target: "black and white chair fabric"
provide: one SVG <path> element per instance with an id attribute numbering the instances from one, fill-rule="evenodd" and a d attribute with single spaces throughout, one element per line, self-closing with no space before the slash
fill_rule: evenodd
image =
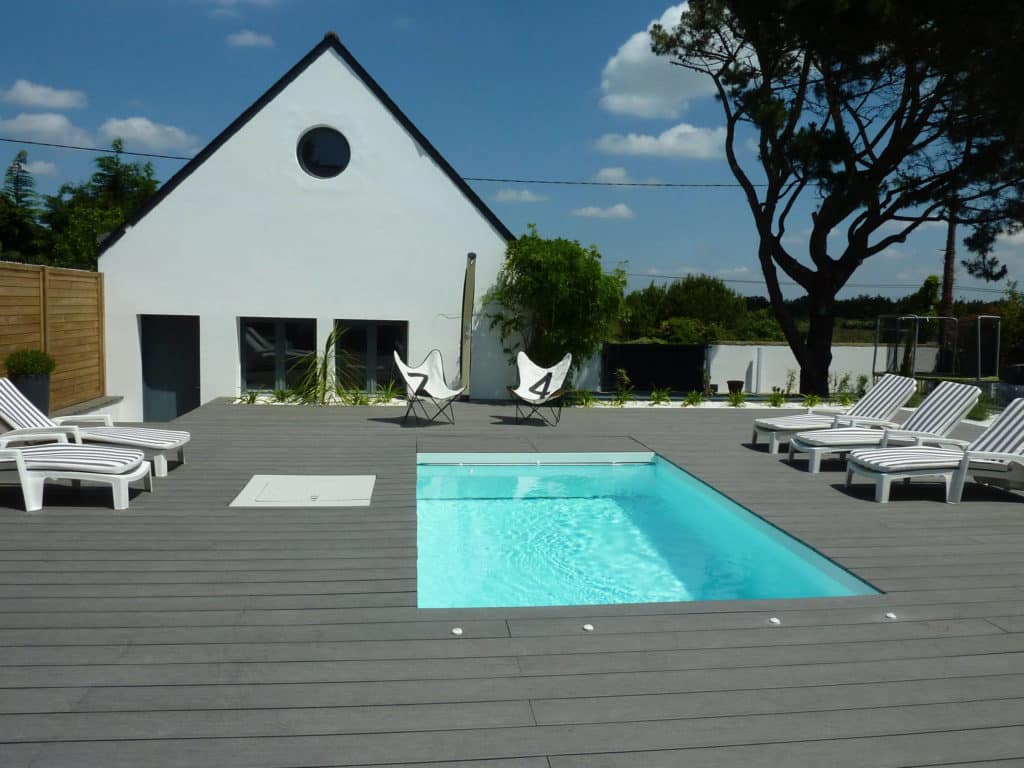
<path id="1" fill-rule="evenodd" d="M 1012 489 L 1024 488 L 1024 397 L 1013 401 L 985 431 L 972 442 L 945 438 L 942 446 L 913 446 L 855 450 L 848 455 L 846 485 L 850 485 L 855 474 L 871 478 L 876 484 L 875 500 L 880 503 L 888 502 L 892 480 L 920 478 L 942 479 L 946 486 L 946 500 L 950 503 L 959 503 L 966 482 L 970 481 Z"/>
<path id="2" fill-rule="evenodd" d="M 156 476 L 162 477 L 167 475 L 167 455 L 176 452 L 178 462 L 183 464 L 185 460 L 185 446 L 190 440 L 190 433 L 185 431 L 123 426 L 115 426 L 109 414 L 68 416 L 52 419 L 45 415 L 6 378 L 0 378 L 0 420 L 10 427 L 11 431 L 0 434 L 4 437 L 12 437 L 29 432 L 36 434 L 63 434 L 76 443 L 100 443 L 132 447 L 143 451 L 152 464 Z"/>
<path id="3" fill-rule="evenodd" d="M 418 422 L 421 417 L 429 423 L 443 416 L 451 423 L 455 422 L 453 406 L 454 401 L 465 391 L 465 387 L 454 389 L 449 388 L 446 382 L 443 369 L 443 360 L 439 350 L 435 349 L 430 352 L 422 363 L 416 367 L 410 367 L 402 361 L 397 351 L 394 352 L 394 359 L 405 385 L 408 407 L 402 422 L 406 422 L 411 411 L 416 417 Z"/>
<path id="4" fill-rule="evenodd" d="M 757 419 L 754 423 L 752 444 L 756 445 L 759 437 L 768 437 L 769 451 L 772 455 L 778 452 L 780 444 L 799 432 L 848 426 L 893 427 L 899 426 L 891 420 L 901 406 L 908 401 L 916 388 L 916 381 L 912 378 L 887 373 L 859 400 L 848 410 L 839 414 L 817 412 L 810 408 L 805 414 Z"/>
<path id="5" fill-rule="evenodd" d="M 797 433 L 789 442 L 788 458 L 791 463 L 797 453 L 808 453 L 808 470 L 812 473 L 819 473 L 822 457 L 834 454 L 841 455 L 860 448 L 932 444 L 942 441 L 960 422 L 974 406 L 982 391 L 973 385 L 944 381 L 939 384 L 921 403 L 911 416 L 898 428 L 880 430 L 866 427 L 846 427 Z"/>
<path id="6" fill-rule="evenodd" d="M 518 374 L 518 384 L 507 388 L 516 406 L 516 421 L 531 418 L 534 414 L 550 426 L 558 425 L 560 419 L 565 380 L 572 364 L 572 356 L 569 352 L 552 368 L 543 368 L 534 363 L 523 351 L 519 351 L 516 358 Z M 549 410 L 549 415 L 545 415 L 541 408 Z"/>
<path id="7" fill-rule="evenodd" d="M 22 490 L 26 511 L 33 512 L 42 508 L 44 485 L 47 480 L 70 480 L 74 482 L 107 485 L 111 487 L 114 509 L 121 510 L 129 508 L 129 484 L 141 479 L 146 490 L 152 491 L 151 465 L 140 450 L 103 445 L 86 445 L 67 442 L 67 435 L 56 433 L 45 435 L 28 433 L 14 436 L 9 432 L 0 435 L 0 476 L 15 472 Z M 49 439 L 47 443 L 38 442 Z"/>

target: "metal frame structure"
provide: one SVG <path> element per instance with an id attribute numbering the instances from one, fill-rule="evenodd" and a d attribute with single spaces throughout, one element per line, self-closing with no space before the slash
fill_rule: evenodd
<path id="1" fill-rule="evenodd" d="M 916 366 L 916 359 L 919 341 L 921 321 L 953 322 L 952 347 L 954 352 L 951 377 L 955 377 L 958 371 L 959 351 L 959 318 L 945 316 L 924 316 L 908 314 L 904 315 L 880 315 L 876 317 L 876 329 L 872 363 L 872 372 L 874 377 L 891 372 L 887 369 L 879 371 L 877 367 L 877 360 L 881 339 L 882 321 L 895 319 L 897 338 L 901 332 L 901 323 L 908 321 L 913 323 L 913 337 L 910 355 L 910 376 L 918 377 Z M 976 322 L 976 381 L 983 380 L 981 346 L 983 321 L 995 321 L 996 337 L 995 364 L 996 368 L 993 375 L 999 377 L 999 362 L 1001 327 L 1001 317 L 994 315 L 978 315 Z M 897 340 L 897 351 L 900 344 Z"/>

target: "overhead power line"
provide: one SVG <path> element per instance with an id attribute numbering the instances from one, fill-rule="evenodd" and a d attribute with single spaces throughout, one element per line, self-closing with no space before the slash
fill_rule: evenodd
<path id="1" fill-rule="evenodd" d="M 34 141 L 4 137 L 0 137 L 0 141 L 11 143 L 25 144 L 29 145 L 60 149 L 83 151 L 108 154 L 116 154 L 114 150 L 109 148 L 105 148 L 87 147 L 57 143 Z M 191 157 L 151 153 L 135 152 L 123 150 L 119 154 L 141 157 L 146 157 L 187 161 L 192 159 Z"/>
<path id="2" fill-rule="evenodd" d="M 657 188 L 736 188 L 741 185 L 735 183 L 702 183 L 650 182 L 623 182 L 584 180 L 534 179 L 524 179 L 489 177 L 461 177 L 466 181 L 518 184 L 612 187 Z M 23 144 L 58 149 L 107 154 L 115 154 L 114 150 L 108 148 L 90 147 L 52 142 L 33 141 L 7 137 L 0 137 L 1 142 Z M 166 154 L 126 151 L 120 153 L 128 156 L 185 161 L 190 161 L 193 157 Z"/>
<path id="3" fill-rule="evenodd" d="M 847 283 L 843 288 L 872 289 L 916 290 L 920 287 L 920 283 Z M 654 280 L 681 280 L 691 275 L 674 275 L 639 272 L 626 272 L 627 277 L 642 278 Z M 722 278 L 712 275 L 722 282 L 728 284 L 734 284 L 766 286 L 766 282 L 762 279 L 748 278 Z M 1003 294 L 1007 291 L 1003 288 L 961 286 L 957 285 L 955 290 L 984 293 Z M 779 281 L 779 285 L 783 287 L 801 287 L 798 283 L 791 281 Z"/>
<path id="4" fill-rule="evenodd" d="M 664 182 L 610 182 L 587 180 L 527 179 L 491 177 L 462 177 L 467 181 L 519 184 L 655 188 L 735 188 L 741 185 L 734 183 L 686 183 Z M 51 142 L 44 142 L 5 137 L 0 137 L 0 142 L 23 144 L 50 148 L 108 154 L 116 154 L 111 148 L 89 147 Z M 916 289 L 920 285 L 911 283 L 848 283 L 845 288 L 878 289 Z M 136 157 L 189 161 L 193 157 L 155 153 L 135 152 L 123 150 L 120 154 Z M 672 275 L 626 272 L 628 277 L 671 280 L 682 279 L 687 275 Z M 995 288 L 958 286 L 956 290 L 980 293 L 1002 294 L 1006 290 Z M 766 286 L 765 280 L 732 278 L 721 280 L 725 283 Z M 800 287 L 796 282 L 779 282 L 782 287 Z"/>

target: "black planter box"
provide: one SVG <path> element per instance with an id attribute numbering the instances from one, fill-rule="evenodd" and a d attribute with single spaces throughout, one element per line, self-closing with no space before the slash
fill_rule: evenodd
<path id="1" fill-rule="evenodd" d="M 50 387 L 50 374 L 36 374 L 26 375 L 10 375 L 10 382 L 20 391 L 44 414 L 49 414 Z"/>

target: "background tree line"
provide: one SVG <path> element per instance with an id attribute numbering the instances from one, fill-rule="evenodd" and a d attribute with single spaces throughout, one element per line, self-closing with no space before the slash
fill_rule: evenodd
<path id="1" fill-rule="evenodd" d="M 28 152 L 20 150 L 5 171 L 3 188 L 0 194 L 0 260 L 95 270 L 102 239 L 122 225 L 133 212 L 154 194 L 159 185 L 150 162 L 126 162 L 123 158 L 123 144 L 119 138 L 112 143 L 113 154 L 100 155 L 94 160 L 95 170 L 88 180 L 79 184 L 64 183 L 56 195 L 40 195 L 28 166 Z"/>

